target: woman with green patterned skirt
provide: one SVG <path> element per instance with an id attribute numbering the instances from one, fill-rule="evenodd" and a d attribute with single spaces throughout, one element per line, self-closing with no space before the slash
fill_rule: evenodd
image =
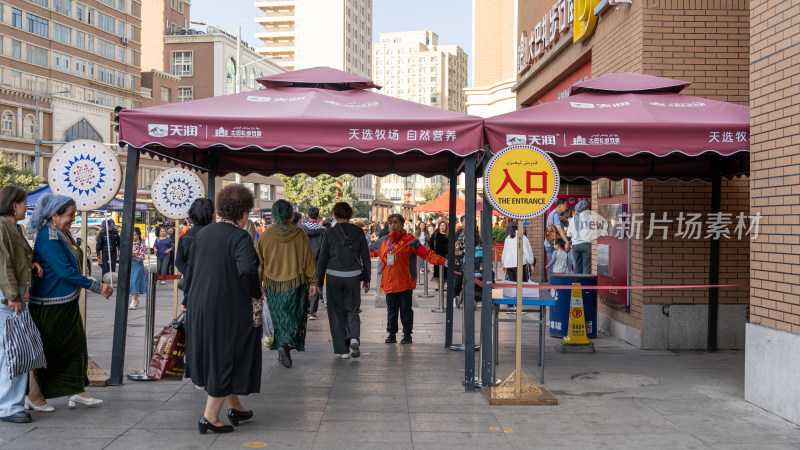
<path id="1" fill-rule="evenodd" d="M 293 212 L 291 204 L 284 200 L 277 200 L 273 206 L 272 211 L 273 224 L 261 236 L 258 242 L 257 251 L 259 258 L 259 277 L 263 284 L 271 316 L 275 330 L 275 338 L 270 348 L 278 351 L 279 360 L 284 367 L 289 368 L 293 365 L 289 350 L 304 351 L 307 314 L 309 303 L 309 297 L 316 294 L 317 275 L 315 262 L 309 241 L 305 233 L 298 227 L 291 225 Z"/>
<path id="2" fill-rule="evenodd" d="M 43 276 L 33 279 L 29 297 L 29 308 L 33 319 L 41 334 L 47 367 L 36 371 L 34 376 L 30 377 L 30 399 L 68 397 L 68 407 L 73 408 L 78 403 L 88 406 L 100 405 L 103 401 L 92 397 L 84 389 L 89 384 L 87 375 L 88 359 L 86 336 L 79 309 L 78 298 L 81 289 L 88 289 L 107 298 L 112 294 L 112 287 L 82 275 L 80 261 L 84 260 L 80 248 L 69 233 L 70 226 L 75 219 L 76 205 L 74 200 L 63 195 L 45 194 L 39 200 L 29 223 L 28 233 L 35 237 L 34 258 L 38 258 L 43 270 Z"/>

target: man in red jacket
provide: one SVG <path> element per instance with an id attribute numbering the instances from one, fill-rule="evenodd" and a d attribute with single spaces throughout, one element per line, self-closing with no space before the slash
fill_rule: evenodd
<path id="1" fill-rule="evenodd" d="M 393 214 L 388 217 L 389 235 L 382 238 L 370 245 L 371 252 L 370 256 L 379 257 L 382 269 L 381 287 L 386 294 L 386 298 L 388 314 L 387 327 L 388 336 L 384 343 L 397 343 L 396 336 L 398 330 L 398 310 L 403 329 L 403 337 L 400 344 L 411 344 L 413 324 L 412 294 L 415 286 L 418 272 L 416 255 L 435 265 L 446 266 L 446 260 L 420 244 L 418 240 L 404 230 L 404 218 L 398 214 Z"/>

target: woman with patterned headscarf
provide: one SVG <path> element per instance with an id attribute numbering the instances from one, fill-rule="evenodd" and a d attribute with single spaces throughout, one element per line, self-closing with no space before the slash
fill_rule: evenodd
<path id="1" fill-rule="evenodd" d="M 304 351 L 309 296 L 316 295 L 317 274 L 315 262 L 309 240 L 301 228 L 292 225 L 293 211 L 291 204 L 284 200 L 277 200 L 273 206 L 272 213 L 273 223 L 258 240 L 257 251 L 260 260 L 259 269 L 259 278 L 263 284 L 275 330 L 275 338 L 270 348 L 278 351 L 280 364 L 289 369 L 292 365 L 290 350 Z"/>
<path id="2" fill-rule="evenodd" d="M 86 338 L 78 302 L 81 289 L 88 289 L 107 298 L 114 292 L 111 286 L 84 276 L 81 271 L 83 254 L 69 232 L 70 227 L 75 218 L 76 205 L 74 200 L 66 196 L 55 194 L 44 194 L 39 200 L 29 222 L 29 235 L 35 238 L 33 256 L 39 260 L 43 270 L 43 276 L 33 279 L 29 297 L 29 307 L 31 315 L 41 335 L 47 367 L 35 371 L 35 376 L 30 377 L 30 399 L 45 399 L 69 396 L 68 407 L 73 408 L 78 403 L 88 406 L 99 405 L 103 401 L 92 397 L 84 391 L 89 382 L 87 375 L 88 357 Z"/>

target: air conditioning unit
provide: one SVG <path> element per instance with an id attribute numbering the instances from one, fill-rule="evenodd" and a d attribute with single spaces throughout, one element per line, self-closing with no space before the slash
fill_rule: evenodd
<path id="1" fill-rule="evenodd" d="M 122 38 L 121 36 L 121 43 L 124 44 L 128 44 L 129 40 L 128 38 L 123 36 Z"/>

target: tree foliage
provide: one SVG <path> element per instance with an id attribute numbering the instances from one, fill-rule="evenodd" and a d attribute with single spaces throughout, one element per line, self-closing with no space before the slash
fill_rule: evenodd
<path id="1" fill-rule="evenodd" d="M 293 205 L 302 210 L 310 206 L 318 207 L 322 216 L 330 216 L 334 204 L 340 201 L 344 201 L 354 205 L 358 200 L 349 183 L 354 182 L 354 177 L 350 176 L 333 177 L 325 174 L 312 178 L 307 175 L 302 174 L 290 177 L 283 175 L 277 175 L 284 185 L 284 198 Z"/>
<path id="2" fill-rule="evenodd" d="M 441 188 L 429 187 L 421 190 L 420 194 L 423 198 L 423 205 L 431 202 L 440 196 L 442 192 Z"/>
<path id="3" fill-rule="evenodd" d="M 354 212 L 354 217 L 358 218 L 362 218 L 371 219 L 371 206 L 368 202 L 362 201 L 357 201 L 352 205 Z"/>
<path id="4" fill-rule="evenodd" d="M 18 186 L 28 192 L 34 190 L 39 187 L 40 178 L 31 171 L 32 170 L 23 169 L 12 160 L 0 157 L 0 188 L 10 185 Z"/>
<path id="5" fill-rule="evenodd" d="M 278 175 L 278 177 L 284 185 L 284 199 L 296 207 L 306 200 L 309 195 L 310 187 L 308 183 L 309 176 L 304 174 L 292 176 Z"/>

